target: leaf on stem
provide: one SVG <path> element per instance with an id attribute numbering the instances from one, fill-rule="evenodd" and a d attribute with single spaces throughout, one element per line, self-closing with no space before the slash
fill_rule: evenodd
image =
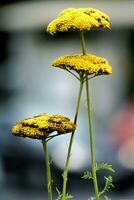
<path id="1" fill-rule="evenodd" d="M 100 196 L 106 192 L 110 192 L 108 191 L 112 188 L 114 188 L 112 176 L 107 176 L 109 177 L 104 177 L 106 180 L 105 186 L 103 190 L 100 192 L 99 196 Z M 107 200 L 107 199 L 106 198 L 106 200 Z"/>
<path id="2" fill-rule="evenodd" d="M 73 197 L 74 196 L 67 194 L 65 198 L 66 200 L 71 199 L 73 199 Z"/>
<path id="3" fill-rule="evenodd" d="M 87 171 L 83 173 L 85 174 L 80 178 L 85 179 L 89 179 L 87 180 L 93 179 L 92 173 L 88 171 Z"/>
<path id="4" fill-rule="evenodd" d="M 106 182 L 104 190 L 108 192 L 112 186 L 112 188 L 114 188 L 112 176 L 107 176 L 109 177 L 104 177 L 106 180 Z"/>
<path id="5" fill-rule="evenodd" d="M 62 196 L 62 194 L 58 189 L 56 186 L 56 190 L 58 194 L 58 198 L 57 196 L 56 200 L 61 200 Z"/>
<path id="6" fill-rule="evenodd" d="M 95 197 L 90 197 L 92 198 L 88 199 L 89 200 L 95 200 Z"/>
<path id="7" fill-rule="evenodd" d="M 111 172 L 115 172 L 115 170 L 111 167 L 113 166 L 106 163 L 102 163 L 104 162 L 97 164 L 96 162 L 96 171 L 101 170 L 107 170 Z"/>
<path id="8" fill-rule="evenodd" d="M 58 196 L 56 200 L 62 200 L 62 194 L 58 189 L 56 186 L 56 190 L 58 194 Z M 72 199 L 73 199 L 73 196 L 68 194 L 66 194 L 65 199 L 65 200 Z"/>
<path id="9" fill-rule="evenodd" d="M 112 199 L 106 196 L 104 196 L 105 200 L 110 200 Z"/>

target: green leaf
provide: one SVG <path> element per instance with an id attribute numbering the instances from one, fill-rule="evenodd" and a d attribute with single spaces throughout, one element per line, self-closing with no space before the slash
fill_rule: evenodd
<path id="1" fill-rule="evenodd" d="M 109 197 L 105 195 L 105 197 L 104 195 L 105 200 L 111 200 L 111 198 L 109 198 Z M 95 197 L 92 197 L 87 200 L 95 200 Z"/>
<path id="2" fill-rule="evenodd" d="M 103 162 L 98 164 L 96 162 L 96 171 L 101 170 L 107 170 L 111 172 L 115 172 L 115 170 L 111 167 L 113 166 L 106 163 Z"/>
<path id="3" fill-rule="evenodd" d="M 114 188 L 112 176 L 107 176 L 109 177 L 104 177 L 106 180 L 105 189 L 104 187 L 105 191 L 107 191 L 108 192 L 112 186 L 112 188 Z"/>
<path id="4" fill-rule="evenodd" d="M 58 188 L 56 186 L 56 190 L 59 196 L 61 194 Z"/>
<path id="5" fill-rule="evenodd" d="M 56 190 L 58 194 L 58 198 L 57 196 L 56 200 L 61 200 L 62 199 L 62 195 L 60 191 L 59 191 L 57 187 L 56 186 Z"/>
<path id="6" fill-rule="evenodd" d="M 106 180 L 105 186 L 103 190 L 99 193 L 99 197 L 100 196 L 106 192 L 110 192 L 108 191 L 112 188 L 110 187 L 114 188 L 112 176 L 107 176 L 109 177 L 104 177 Z M 106 197 L 107 199 L 107 196 Z"/>
<path id="7" fill-rule="evenodd" d="M 89 200 L 95 200 L 95 197 L 90 197 L 92 198 L 88 199 Z"/>
<path id="8" fill-rule="evenodd" d="M 104 196 L 105 200 L 110 200 L 112 199 L 106 196 Z"/>
<path id="9" fill-rule="evenodd" d="M 74 196 L 67 194 L 65 198 L 66 200 L 71 199 L 73 199 L 73 197 Z"/>
<path id="10" fill-rule="evenodd" d="M 87 171 L 83 173 L 85 174 L 80 178 L 85 179 L 89 179 L 87 180 L 93 179 L 92 173 L 88 171 Z"/>
<path id="11" fill-rule="evenodd" d="M 56 190 L 58 194 L 58 196 L 56 200 L 62 200 L 62 194 L 58 189 L 56 186 Z M 72 199 L 73 199 L 73 196 L 68 194 L 66 194 L 65 200 Z"/>
<path id="12" fill-rule="evenodd" d="M 57 200 L 61 200 L 62 199 L 62 195 L 57 195 L 59 196 L 55 199 Z"/>

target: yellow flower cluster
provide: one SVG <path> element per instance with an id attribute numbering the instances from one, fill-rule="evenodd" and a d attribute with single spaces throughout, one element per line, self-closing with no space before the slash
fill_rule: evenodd
<path id="1" fill-rule="evenodd" d="M 96 9 L 92 8 L 77 8 L 79 9 L 73 8 L 70 8 L 63 10 L 58 16 L 57 18 L 50 22 L 47 28 L 47 31 L 51 34 L 53 35 L 54 34 L 57 32 L 65 32 L 70 30 L 83 31 L 87 31 L 91 29 L 92 28 L 97 28 L 101 27 L 110 29 L 109 18 L 109 16 L 102 12 Z"/>
<path id="2" fill-rule="evenodd" d="M 79 73 L 80 72 L 86 73 L 87 75 L 94 74 L 108 74 L 112 73 L 112 69 L 107 60 L 101 57 L 97 57 L 96 55 L 88 54 L 85 55 L 79 54 L 75 55 L 68 55 L 62 56 L 53 61 L 52 64 L 55 67 L 63 68 L 64 69 L 69 68 L 67 69 L 73 70 Z"/>
<path id="3" fill-rule="evenodd" d="M 50 114 L 45 113 L 29 118 L 19 121 L 12 127 L 12 133 L 17 136 L 30 137 L 30 138 L 41 139 L 45 139 L 53 132 L 57 131 L 58 134 L 62 134 L 74 131 L 76 127 L 73 122 L 70 121 L 70 119 L 61 115 L 56 114 L 52 115 Z"/>

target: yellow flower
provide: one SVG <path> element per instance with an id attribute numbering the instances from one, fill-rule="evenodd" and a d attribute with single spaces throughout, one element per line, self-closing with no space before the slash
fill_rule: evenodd
<path id="1" fill-rule="evenodd" d="M 12 133 L 17 136 L 30 137 L 30 138 L 41 139 L 46 139 L 51 133 L 56 131 L 58 134 L 62 134 L 74 131 L 76 127 L 73 122 L 70 121 L 70 119 L 61 115 L 56 114 L 52 115 L 50 114 L 45 113 L 29 118 L 19 121 L 12 127 Z"/>
<path id="2" fill-rule="evenodd" d="M 109 16 L 102 12 L 96 9 L 92 8 L 79 8 L 77 9 L 73 8 L 69 8 L 64 10 L 58 15 L 58 17 L 57 18 L 50 22 L 47 28 L 47 31 L 51 34 L 53 35 L 54 34 L 57 32 L 65 32 L 70 30 L 83 31 L 88 31 L 92 28 L 97 28 L 101 27 L 110 29 L 109 18 Z"/>
<path id="3" fill-rule="evenodd" d="M 52 62 L 52 66 L 61 68 L 66 69 L 74 70 L 75 71 L 79 73 L 80 72 L 82 72 L 88 75 L 95 74 L 108 74 L 112 73 L 112 69 L 107 60 L 101 57 L 97 57 L 96 55 L 88 54 L 85 55 L 79 54 L 75 55 L 68 55 L 62 56 L 58 58 Z"/>

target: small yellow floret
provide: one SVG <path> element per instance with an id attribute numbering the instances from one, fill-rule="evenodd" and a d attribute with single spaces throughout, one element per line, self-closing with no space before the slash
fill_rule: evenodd
<path id="1" fill-rule="evenodd" d="M 58 58 L 52 62 L 52 66 L 61 68 L 65 69 L 67 68 L 71 70 L 73 70 L 79 73 L 80 72 L 86 73 L 87 75 L 96 74 L 108 74 L 112 73 L 112 69 L 108 62 L 105 58 L 99 57 L 95 56 L 97 55 L 87 54 L 85 55 L 79 54 L 75 55 L 68 55 L 62 56 Z"/>
<path id="2" fill-rule="evenodd" d="M 51 21 L 48 26 L 47 29 L 48 32 L 53 35 L 54 34 L 57 32 L 65 32 L 70 30 L 83 31 L 88 31 L 92 28 L 97 28 L 101 27 L 110 29 L 109 18 L 109 16 L 102 12 L 96 9 L 92 8 L 79 8 L 77 9 L 73 8 L 69 8 L 62 11 L 55 20 Z"/>
<path id="3" fill-rule="evenodd" d="M 70 119 L 61 115 L 56 114 L 52 115 L 45 113 L 38 115 L 31 118 L 28 118 L 20 121 L 15 124 L 12 128 L 12 133 L 17 136 L 30 137 L 30 138 L 41 139 L 45 139 L 53 132 L 57 131 L 58 134 L 62 134 L 74 131 L 76 127 L 73 122 L 70 121 Z"/>

